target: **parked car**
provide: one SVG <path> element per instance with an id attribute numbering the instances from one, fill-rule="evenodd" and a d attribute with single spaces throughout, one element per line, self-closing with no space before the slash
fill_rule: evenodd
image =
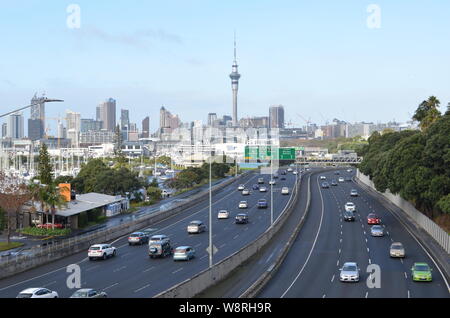
<path id="1" fill-rule="evenodd" d="M 218 213 L 218 219 L 228 219 L 229 217 L 229 212 L 226 210 L 220 210 Z"/>
<path id="2" fill-rule="evenodd" d="M 369 225 L 377 225 L 381 224 L 381 220 L 376 214 L 372 213 L 370 213 L 367 218 L 367 221 Z"/>
<path id="3" fill-rule="evenodd" d="M 57 298 L 59 297 L 57 292 L 56 291 L 52 291 L 46 288 L 27 288 L 19 293 L 16 298 Z"/>
<path id="4" fill-rule="evenodd" d="M 343 214 L 345 222 L 346 221 L 355 221 L 355 216 L 353 212 L 351 211 L 345 211 Z"/>
<path id="5" fill-rule="evenodd" d="M 100 259 L 107 259 L 108 257 L 112 257 L 117 255 L 117 253 L 116 248 L 112 246 L 109 244 L 98 244 L 91 246 L 88 251 L 88 256 L 89 260 Z"/>
<path id="6" fill-rule="evenodd" d="M 356 189 L 352 189 L 350 192 L 350 196 L 355 197 L 359 196 L 358 195 L 358 193 Z"/>
<path id="7" fill-rule="evenodd" d="M 107 294 L 104 292 L 99 292 L 94 289 L 86 288 L 82 289 L 80 289 L 78 290 L 69 297 L 72 298 L 107 298 Z"/>
<path id="8" fill-rule="evenodd" d="M 175 249 L 173 255 L 173 260 L 176 261 L 183 260 L 187 261 L 195 257 L 195 250 L 193 247 L 189 246 L 180 246 Z"/>
<path id="9" fill-rule="evenodd" d="M 247 201 L 240 201 L 239 206 L 238 205 L 239 209 L 244 209 L 248 208 L 248 204 Z"/>
<path id="10" fill-rule="evenodd" d="M 413 281 L 426 281 L 431 282 L 432 280 L 432 268 L 426 263 L 420 262 L 416 262 L 411 269 L 411 274 Z"/>
<path id="11" fill-rule="evenodd" d="M 404 258 L 405 256 L 405 250 L 402 243 L 398 242 L 395 242 L 391 244 L 390 249 L 390 257 L 397 257 Z"/>
<path id="12" fill-rule="evenodd" d="M 242 191 L 242 195 L 246 196 L 244 195 L 250 195 L 250 193 L 249 189 L 245 189 Z"/>
<path id="13" fill-rule="evenodd" d="M 238 224 L 247 224 L 249 222 L 248 217 L 249 216 L 245 213 L 240 213 L 236 215 L 235 219 L 235 223 Z"/>
<path id="14" fill-rule="evenodd" d="M 154 241 L 150 243 L 149 244 L 148 253 L 150 258 L 163 257 L 165 257 L 172 254 L 173 250 L 171 245 L 169 241 Z"/>
<path id="15" fill-rule="evenodd" d="M 259 188 L 259 191 L 262 192 L 267 192 L 267 188 L 263 186 Z"/>
<path id="16" fill-rule="evenodd" d="M 345 209 L 345 211 L 349 211 L 354 212 L 356 211 L 356 207 L 354 203 L 352 202 L 347 202 L 344 207 Z"/>
<path id="17" fill-rule="evenodd" d="M 371 228 L 371 236 L 378 237 L 380 237 L 384 236 L 384 230 L 383 226 L 379 225 L 373 225 Z"/>
<path id="18" fill-rule="evenodd" d="M 289 188 L 287 187 L 282 187 L 281 192 L 282 195 L 288 195 L 289 193 Z"/>
<path id="19" fill-rule="evenodd" d="M 257 205 L 258 209 L 264 208 L 268 208 L 268 204 L 266 199 L 259 199 Z"/>
<path id="20" fill-rule="evenodd" d="M 141 245 L 145 244 L 149 242 L 149 236 L 146 234 L 142 232 L 133 232 L 128 238 L 128 242 L 130 246 L 133 245 L 137 245 L 135 244 Z"/>
<path id="21" fill-rule="evenodd" d="M 200 233 L 206 231 L 206 227 L 204 223 L 202 221 L 196 220 L 190 222 L 187 228 L 187 230 L 189 234 Z"/>
<path id="22" fill-rule="evenodd" d="M 359 280 L 359 272 L 360 270 L 356 262 L 346 262 L 340 270 L 340 281 L 343 282 L 358 282 Z"/>

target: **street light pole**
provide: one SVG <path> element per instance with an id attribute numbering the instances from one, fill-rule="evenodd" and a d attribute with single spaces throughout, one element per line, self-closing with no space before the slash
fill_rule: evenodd
<path id="1" fill-rule="evenodd" d="M 0 118 L 2 118 L 15 113 L 19 111 L 24 110 L 33 106 L 40 105 L 41 103 L 58 102 L 64 102 L 64 100 L 54 99 L 44 98 L 42 102 L 40 103 L 36 103 L 28 105 L 24 107 L 22 107 L 13 111 L 11 111 L 2 115 L 0 115 Z"/>
<path id="2" fill-rule="evenodd" d="M 210 156 L 209 178 L 209 268 L 212 268 L 213 262 L 213 253 L 212 232 L 212 162 L 212 156 Z"/>
<path id="3" fill-rule="evenodd" d="M 273 180 L 274 182 L 273 175 L 273 152 L 271 149 L 271 178 L 270 182 L 271 190 L 271 227 L 273 224 L 273 185 L 274 187 Z"/>

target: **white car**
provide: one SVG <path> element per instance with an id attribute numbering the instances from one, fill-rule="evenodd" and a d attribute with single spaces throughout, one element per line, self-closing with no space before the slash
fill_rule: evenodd
<path id="1" fill-rule="evenodd" d="M 249 189 L 246 189 L 242 190 L 242 195 L 250 195 L 250 193 Z"/>
<path id="2" fill-rule="evenodd" d="M 352 169 L 347 169 L 347 172 L 351 173 L 352 171 Z"/>
<path id="3" fill-rule="evenodd" d="M 320 180 L 326 180 L 326 176 L 322 176 L 324 175 L 320 176 Z"/>
<path id="4" fill-rule="evenodd" d="M 91 246 L 88 251 L 88 256 L 89 260 L 98 259 L 106 259 L 110 257 L 116 256 L 117 252 L 116 253 L 116 248 L 112 246 L 109 244 L 98 244 Z"/>
<path id="5" fill-rule="evenodd" d="M 240 209 L 248 208 L 248 204 L 247 201 L 240 201 L 239 206 Z"/>
<path id="6" fill-rule="evenodd" d="M 287 171 L 289 172 L 293 172 L 293 169 L 292 168 L 288 168 Z"/>
<path id="7" fill-rule="evenodd" d="M 243 191 L 245 188 L 245 186 L 241 184 L 241 185 L 238 186 L 238 191 Z"/>
<path id="8" fill-rule="evenodd" d="M 340 281 L 343 282 L 358 282 L 359 280 L 359 272 L 360 270 L 356 262 L 346 262 L 340 270 Z"/>
<path id="9" fill-rule="evenodd" d="M 345 211 L 354 212 L 356 209 L 356 207 L 354 203 L 352 202 L 347 202 L 345 205 Z"/>
<path id="10" fill-rule="evenodd" d="M 281 191 L 281 194 L 286 195 L 290 194 L 289 193 L 289 188 L 287 187 L 283 187 Z"/>
<path id="11" fill-rule="evenodd" d="M 206 225 L 204 225 L 202 221 L 195 220 L 190 222 L 187 228 L 187 230 L 189 234 L 200 233 L 206 231 Z"/>
<path id="12" fill-rule="evenodd" d="M 165 241 L 170 243 L 170 240 L 168 236 L 166 235 L 162 235 L 163 234 L 159 235 L 155 235 L 151 237 L 149 241 L 149 245 L 150 245 L 155 242 L 158 242 Z"/>
<path id="13" fill-rule="evenodd" d="M 218 219 L 228 219 L 229 217 L 229 212 L 226 210 L 220 210 L 218 213 Z"/>
<path id="14" fill-rule="evenodd" d="M 293 171 L 293 174 L 296 175 L 299 173 L 297 171 Z"/>
<path id="15" fill-rule="evenodd" d="M 340 182 L 344 182 L 345 181 L 343 177 L 339 177 L 338 180 Z"/>
<path id="16" fill-rule="evenodd" d="M 260 187 L 259 190 L 261 192 L 267 192 L 267 188 L 265 187 Z"/>
<path id="17" fill-rule="evenodd" d="M 20 292 L 16 298 L 57 298 L 59 297 L 57 292 L 56 291 L 52 291 L 46 288 L 29 288 Z"/>
<path id="18" fill-rule="evenodd" d="M 276 181 L 274 180 L 270 180 L 269 183 L 269 185 L 275 185 L 276 183 Z"/>

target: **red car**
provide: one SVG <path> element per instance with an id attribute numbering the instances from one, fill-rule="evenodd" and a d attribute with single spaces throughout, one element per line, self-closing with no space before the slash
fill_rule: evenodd
<path id="1" fill-rule="evenodd" d="M 37 225 L 37 228 L 51 229 L 53 228 L 51 223 L 47 223 L 45 224 L 41 224 Z M 64 228 L 63 224 L 59 224 L 55 223 L 54 226 L 55 229 L 60 229 Z"/>
<path id="2" fill-rule="evenodd" d="M 381 224 L 381 218 L 379 218 L 376 214 L 372 213 L 368 215 L 367 220 L 369 225 L 377 225 Z"/>

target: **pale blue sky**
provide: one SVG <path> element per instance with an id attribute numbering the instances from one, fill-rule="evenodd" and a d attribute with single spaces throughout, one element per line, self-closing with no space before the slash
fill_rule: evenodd
<path id="1" fill-rule="evenodd" d="M 241 74 L 238 111 L 240 117 L 248 115 L 267 115 L 270 104 L 285 105 L 287 119 L 298 125 L 305 125 L 296 112 L 318 123 L 335 118 L 350 121 L 405 121 L 421 101 L 432 94 L 441 99 L 443 111 L 450 100 L 450 2 L 445 0 L 400 0 L 372 1 L 356 0 L 302 1 L 248 0 L 244 1 L 182 0 L 152 1 L 108 0 L 58 1 L 19 0 L 0 3 L 0 77 L 1 111 L 28 104 L 34 92 L 46 92 L 48 96 L 65 99 L 66 103 L 49 105 L 47 109 L 48 116 L 64 115 L 66 109 L 82 112 L 82 118 L 94 118 L 96 104 L 110 96 L 117 100 L 119 117 L 120 108 L 130 109 L 131 120 L 140 126 L 143 117 L 150 115 L 152 132 L 157 128 L 160 105 L 164 105 L 184 121 L 200 119 L 205 123 L 208 112 L 216 112 L 220 115 L 231 113 L 231 86 L 229 77 L 233 56 L 233 31 L 237 30 L 239 70 Z M 81 7 L 81 29 L 71 30 L 66 26 L 66 7 L 73 2 Z M 367 28 L 367 6 L 373 3 L 381 7 L 381 29 Z"/>

